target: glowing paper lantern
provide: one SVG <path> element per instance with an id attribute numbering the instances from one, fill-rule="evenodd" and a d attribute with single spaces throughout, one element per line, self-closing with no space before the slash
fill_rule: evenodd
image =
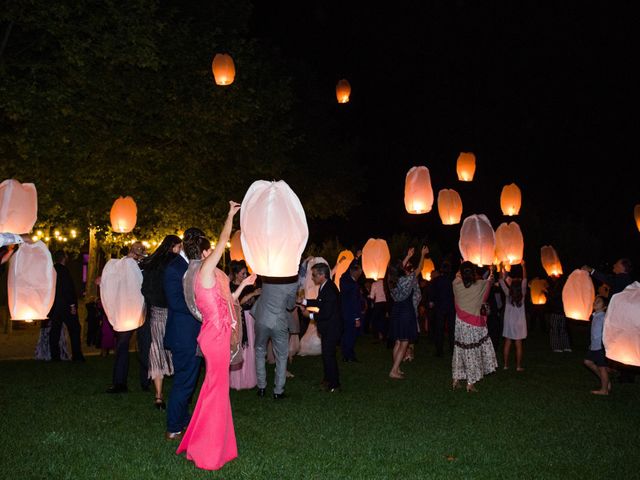
<path id="1" fill-rule="evenodd" d="M 136 224 L 137 218 L 137 207 L 135 202 L 132 197 L 128 196 L 126 197 L 119 197 L 114 203 L 110 212 L 110 217 L 112 228 L 115 232 L 122 233 L 127 233 L 132 231 Z"/>
<path id="2" fill-rule="evenodd" d="M 305 213 L 298 197 L 284 181 L 273 182 L 258 180 L 250 186 L 243 200 L 240 215 L 242 249 L 248 263 L 258 275 L 276 277 L 287 277 L 297 275 L 300 258 L 308 239 L 308 228 Z"/>
<path id="3" fill-rule="evenodd" d="M 340 279 L 342 275 L 348 268 L 354 258 L 354 254 L 349 250 L 343 250 L 338 254 L 337 264 L 334 277 L 334 282 L 340 290 Z M 344 257 L 344 261 L 340 262 L 340 259 Z"/>
<path id="4" fill-rule="evenodd" d="M 518 264 L 522 261 L 524 245 L 523 235 L 519 226 L 515 221 L 510 223 L 502 223 L 495 232 L 496 248 L 496 255 L 501 262 L 510 264 L 508 265 Z"/>
<path id="5" fill-rule="evenodd" d="M 215 55 L 212 65 L 212 69 L 215 81 L 215 84 L 224 86 L 232 84 L 235 78 L 235 67 L 234 62 L 231 56 L 227 54 L 219 54 L 221 53 Z"/>
<path id="6" fill-rule="evenodd" d="M 115 331 L 122 332 L 137 329 L 145 322 L 145 305 L 141 290 L 143 275 L 136 261 L 128 257 L 118 259 L 112 259 L 107 262 L 102 272 L 100 296 L 106 314 Z"/>
<path id="7" fill-rule="evenodd" d="M 47 319 L 55 297 L 56 274 L 49 250 L 42 241 L 31 244 L 22 244 L 18 250 L 12 257 L 9 263 L 8 280 L 8 301 L 11 319 L 29 321 Z"/>
<path id="8" fill-rule="evenodd" d="M 430 281 L 431 280 L 431 276 L 434 270 L 435 270 L 435 266 L 433 262 L 430 258 L 425 258 L 423 262 L 423 266 L 421 272 L 422 278 L 428 281 Z"/>
<path id="9" fill-rule="evenodd" d="M 518 215 L 521 205 L 521 192 L 519 188 L 516 184 L 512 183 L 503 187 L 500 199 L 500 203 L 503 215 L 509 216 L 513 216 Z"/>
<path id="10" fill-rule="evenodd" d="M 495 257 L 495 234 L 490 222 L 486 216 L 482 214 L 479 215 L 475 214 L 466 218 L 462 225 L 460 234 L 459 247 L 462 256 L 465 261 L 470 261 L 477 265 L 491 265 Z"/>
<path id="11" fill-rule="evenodd" d="M 634 209 L 634 214 L 636 225 L 639 231 L 640 231 L 640 204 L 638 205 L 636 205 Z"/>
<path id="12" fill-rule="evenodd" d="M 245 260 L 241 242 L 241 230 L 237 230 L 232 236 L 230 242 L 230 259 L 237 261 Z"/>
<path id="13" fill-rule="evenodd" d="M 465 181 L 469 182 L 473 180 L 474 175 L 476 167 L 476 161 L 474 153 L 461 152 L 457 160 L 457 173 L 459 181 Z"/>
<path id="14" fill-rule="evenodd" d="M 562 297 L 565 317 L 578 320 L 589 320 L 592 310 L 595 297 L 595 289 L 590 274 L 584 270 L 576 269 L 568 277 L 562 291 Z"/>
<path id="15" fill-rule="evenodd" d="M 438 211 L 443 224 L 448 225 L 458 224 L 460 221 L 463 209 L 460 195 L 455 190 L 449 189 L 441 189 L 438 195 Z"/>
<path id="16" fill-rule="evenodd" d="M 8 179 L 0 183 L 0 232 L 7 233 L 22 234 L 29 233 L 37 219 L 37 194 L 35 185 L 31 183 L 26 183 L 22 184 L 16 180 L 12 179 Z"/>
<path id="17" fill-rule="evenodd" d="M 553 247 L 548 245 L 541 247 L 541 262 L 548 276 L 556 277 L 561 276 L 563 272 L 562 267 L 558 255 Z"/>
<path id="18" fill-rule="evenodd" d="M 311 269 L 314 265 L 322 263 L 329 266 L 327 261 L 321 257 L 313 257 L 308 261 L 307 266 L 307 271 L 304 283 L 305 297 L 307 299 L 317 299 L 319 291 L 320 286 L 315 284 L 312 277 L 311 273 L 312 273 Z M 307 308 L 310 312 L 313 311 Z"/>
<path id="19" fill-rule="evenodd" d="M 605 317 L 603 335 L 603 341 L 607 357 L 627 365 L 640 366 L 640 282 L 634 282 L 619 293 L 612 296 Z"/>
<path id="20" fill-rule="evenodd" d="M 344 104 L 349 102 L 351 91 L 351 87 L 349 83 L 346 79 L 341 79 L 336 86 L 336 95 L 338 103 Z"/>
<path id="21" fill-rule="evenodd" d="M 387 243 L 384 239 L 378 239 L 370 238 L 366 243 L 362 252 L 362 267 L 366 277 L 377 280 L 385 276 L 387 267 L 390 260 L 390 252 Z"/>
<path id="22" fill-rule="evenodd" d="M 530 292 L 532 304 L 537 305 L 542 305 L 546 304 L 547 299 L 546 294 L 549 286 L 547 281 L 543 279 L 535 278 L 529 282 Z"/>
<path id="23" fill-rule="evenodd" d="M 428 168 L 424 166 L 414 166 L 407 172 L 405 183 L 405 192 L 404 201 L 407 212 L 411 214 L 421 214 L 431 211 L 433 203 L 433 192 L 431 184 L 430 175 Z"/>

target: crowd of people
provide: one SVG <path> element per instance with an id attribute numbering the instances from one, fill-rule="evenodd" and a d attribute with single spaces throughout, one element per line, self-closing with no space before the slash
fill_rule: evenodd
<path id="1" fill-rule="evenodd" d="M 283 278 L 256 277 L 243 261 L 231 261 L 228 275 L 218 268 L 239 205 L 231 201 L 227 219 L 214 248 L 201 229 L 189 228 L 182 238 L 169 234 L 151 256 L 147 256 L 141 243 L 133 244 L 123 261 L 132 262 L 140 272 L 140 290 L 146 306 L 146 321 L 136 328 L 124 331 L 111 327 L 98 297 L 88 308 L 94 320 L 87 337 L 104 352 L 114 347 L 113 383 L 106 392 L 123 393 L 127 391 L 129 344 L 134 331 L 138 339 L 141 387 L 147 391 L 154 384 L 154 407 L 167 412 L 166 440 L 180 440 L 177 454 L 182 452 L 200 468 L 216 470 L 238 455 L 228 389 L 255 389 L 259 398 L 267 395 L 266 362 L 276 363 L 272 399 L 286 399 L 285 386 L 290 374 L 288 364 L 304 342 L 298 335 L 312 335 L 318 343 L 323 370 L 322 388 L 329 393 L 341 392 L 338 351 L 344 362 L 358 362 L 357 337 L 370 331 L 375 343 L 386 346 L 390 354 L 389 378 L 400 381 L 406 378 L 401 365 L 414 358 L 414 345 L 422 331 L 435 343 L 435 356 L 444 356 L 446 336 L 452 368 L 452 388 L 478 392 L 477 382 L 497 369 L 500 355 L 503 370 L 511 368 L 511 349 L 515 346 L 515 372 L 525 371 L 523 342 L 527 336 L 528 317 L 544 317 L 550 335 L 550 350 L 556 354 L 572 350 L 562 303 L 563 278 L 549 278 L 546 306 L 528 315 L 534 306 L 525 308 L 528 284 L 525 262 L 505 268 L 478 267 L 464 260 L 456 271 L 452 260 L 445 259 L 428 282 L 419 276 L 429 248 L 409 249 L 404 258 L 391 261 L 384 279 L 373 281 L 364 278 L 359 250 L 340 278 L 334 277 L 338 264 L 332 269 L 322 257 L 308 257 L 301 262 L 299 276 Z M 55 361 L 70 355 L 61 329 L 65 326 L 71 341 L 71 359 L 82 362 L 76 294 L 67 268 L 65 252 L 54 253 L 57 280 L 55 301 L 38 343 L 38 358 Z M 591 274 L 596 283 L 610 287 L 595 297 L 591 326 L 591 342 L 583 364 L 598 377 L 600 385 L 592 394 L 610 394 L 612 366 L 621 373 L 619 381 L 633 381 L 634 369 L 608 360 L 601 340 L 608 297 L 620 292 L 632 282 L 630 261 L 620 258 L 609 276 L 586 265 L 581 268 Z M 189 405 L 200 375 L 202 359 L 205 365 L 204 380 L 192 414 Z M 167 404 L 163 394 L 163 378 L 174 376 Z"/>

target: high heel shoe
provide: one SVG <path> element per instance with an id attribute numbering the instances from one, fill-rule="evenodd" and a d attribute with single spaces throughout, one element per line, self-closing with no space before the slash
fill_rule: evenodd
<path id="1" fill-rule="evenodd" d="M 154 402 L 154 406 L 159 410 L 166 410 L 166 405 L 162 398 L 157 398 L 157 396 Z"/>

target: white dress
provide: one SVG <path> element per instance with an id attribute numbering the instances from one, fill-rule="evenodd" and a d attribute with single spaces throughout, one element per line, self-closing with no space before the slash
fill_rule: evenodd
<path id="1" fill-rule="evenodd" d="M 525 303 L 527 284 L 527 280 L 522 278 L 522 302 L 520 306 L 517 306 L 512 303 L 509 294 L 509 287 L 503 279 L 500 279 L 500 285 L 505 294 L 505 304 L 503 330 L 503 337 L 513 340 L 519 340 L 527 338 L 527 327 L 525 309 Z"/>

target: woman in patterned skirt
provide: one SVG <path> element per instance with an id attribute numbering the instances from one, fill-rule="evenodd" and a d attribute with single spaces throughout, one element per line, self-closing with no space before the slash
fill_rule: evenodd
<path id="1" fill-rule="evenodd" d="M 153 380 L 155 389 L 155 397 L 154 406 L 160 410 L 166 409 L 166 405 L 163 399 L 162 388 L 164 376 L 169 376 L 174 373 L 171 352 L 164 348 L 164 337 L 168 312 L 163 283 L 165 267 L 180 252 L 181 240 L 177 235 L 167 235 L 154 253 L 145 259 L 142 264 L 143 274 L 142 294 L 145 298 L 146 307 L 151 330 L 151 345 L 149 353 L 149 359 L 148 378 Z"/>
<path id="2" fill-rule="evenodd" d="M 487 330 L 486 317 L 482 311 L 482 306 L 488 296 L 493 280 L 491 276 L 485 280 L 477 278 L 475 265 L 467 261 L 462 263 L 459 273 L 453 281 L 456 314 L 455 327 L 455 341 L 452 365 L 453 389 L 458 388 L 461 380 L 467 380 L 467 392 L 476 392 L 475 383 L 480 380 L 483 376 L 496 370 L 497 362 L 494 350 Z"/>

